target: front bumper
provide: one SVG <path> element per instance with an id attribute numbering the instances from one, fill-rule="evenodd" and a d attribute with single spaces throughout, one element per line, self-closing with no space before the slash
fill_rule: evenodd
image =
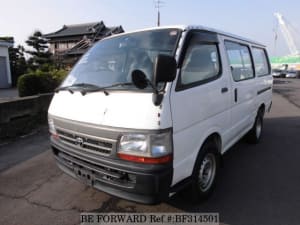
<path id="1" fill-rule="evenodd" d="M 52 137 L 51 138 L 51 143 L 53 152 L 59 167 L 65 172 L 71 176 L 99 190 L 118 197 L 133 201 L 146 204 L 156 204 L 168 198 L 173 174 L 173 164 L 171 163 L 156 165 L 152 165 L 130 162 L 119 159 L 114 159 L 107 157 L 96 156 L 78 151 L 78 150 L 60 143 L 60 141 Z"/>

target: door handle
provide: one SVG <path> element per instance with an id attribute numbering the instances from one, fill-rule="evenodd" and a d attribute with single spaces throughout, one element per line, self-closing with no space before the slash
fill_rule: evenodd
<path id="1" fill-rule="evenodd" d="M 228 88 L 227 87 L 223 87 L 221 90 L 221 93 L 225 93 L 228 92 Z"/>
<path id="2" fill-rule="evenodd" d="M 238 99 L 237 92 L 237 88 L 235 88 L 234 91 L 234 101 L 237 102 L 237 97 Z"/>

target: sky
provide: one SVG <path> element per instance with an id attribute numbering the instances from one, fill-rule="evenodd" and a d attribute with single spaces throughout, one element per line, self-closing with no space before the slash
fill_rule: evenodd
<path id="1" fill-rule="evenodd" d="M 125 31 L 129 31 L 156 26 L 157 13 L 152 0 L 44 0 L 0 0 L 0 36 L 14 36 L 16 44 L 21 44 L 26 46 L 25 41 L 36 29 L 40 30 L 44 33 L 50 33 L 58 30 L 65 24 L 76 24 L 81 23 L 94 22 L 103 20 L 106 26 L 117 26 L 122 25 Z M 163 0 L 164 3 L 161 9 L 161 25 L 190 24 L 207 26 L 249 38 L 267 45 L 270 56 L 280 56 L 289 54 L 288 48 L 280 30 L 278 30 L 278 37 L 275 48 L 274 33 L 277 24 L 273 12 L 279 12 L 300 31 L 300 0 L 210 0 Z"/>

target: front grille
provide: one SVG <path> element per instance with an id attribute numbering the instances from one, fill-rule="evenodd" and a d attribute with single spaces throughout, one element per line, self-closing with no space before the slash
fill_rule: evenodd
<path id="1" fill-rule="evenodd" d="M 65 144 L 70 145 L 70 146 L 79 148 L 84 151 L 90 152 L 101 155 L 108 156 L 110 155 L 113 147 L 113 144 L 117 141 L 105 138 L 92 136 L 68 130 L 61 128 L 57 128 L 57 133 L 61 141 Z"/>

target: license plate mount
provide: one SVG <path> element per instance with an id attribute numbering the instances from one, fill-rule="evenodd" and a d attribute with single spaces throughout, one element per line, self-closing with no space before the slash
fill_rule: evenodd
<path id="1" fill-rule="evenodd" d="M 75 166 L 74 169 L 75 174 L 77 178 L 86 184 L 90 186 L 93 186 L 94 180 L 94 176 L 92 172 L 93 171 L 88 170 L 84 168 L 82 168 Z"/>

